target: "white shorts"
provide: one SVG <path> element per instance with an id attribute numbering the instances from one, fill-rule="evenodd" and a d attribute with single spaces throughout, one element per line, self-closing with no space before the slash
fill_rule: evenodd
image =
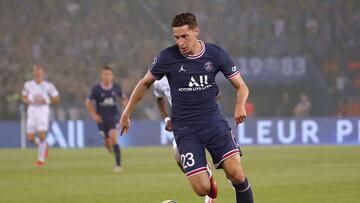
<path id="1" fill-rule="evenodd" d="M 34 133 L 42 131 L 48 131 L 49 125 L 49 112 L 48 110 L 44 110 L 42 109 L 41 111 L 29 110 L 28 112 L 26 125 L 26 129 L 27 133 Z"/>

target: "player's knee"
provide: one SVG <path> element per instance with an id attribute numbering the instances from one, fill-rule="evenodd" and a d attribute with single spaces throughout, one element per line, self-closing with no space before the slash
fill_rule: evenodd
<path id="1" fill-rule="evenodd" d="M 240 183 L 244 182 L 246 177 L 244 171 L 239 169 L 235 170 L 231 171 L 233 172 L 227 174 L 227 177 L 231 182 L 236 183 Z"/>
<path id="2" fill-rule="evenodd" d="M 104 139 L 104 143 L 106 146 L 110 146 L 111 145 L 111 141 L 109 137 L 108 137 Z"/>
<path id="3" fill-rule="evenodd" d="M 28 132 L 27 137 L 30 143 L 31 142 L 35 142 L 35 133 L 29 133 Z"/>
<path id="4" fill-rule="evenodd" d="M 109 143 L 112 147 L 112 145 L 116 144 L 116 140 L 114 138 L 110 138 L 109 141 Z"/>
<path id="5" fill-rule="evenodd" d="M 46 137 L 46 132 L 45 131 L 41 131 L 39 134 L 39 139 L 41 142 L 45 141 Z"/>
<path id="6" fill-rule="evenodd" d="M 34 143 L 35 141 L 35 137 L 33 136 L 28 136 L 28 138 L 29 142 Z"/>
<path id="7" fill-rule="evenodd" d="M 210 186 L 210 184 L 201 184 L 199 185 L 194 187 L 194 190 L 197 195 L 202 196 L 208 195 L 211 189 Z"/>
<path id="8" fill-rule="evenodd" d="M 196 179 L 192 179 L 194 180 L 190 181 L 193 188 L 196 194 L 202 197 L 210 193 L 211 187 L 209 179 L 207 176 L 201 176 L 203 177 L 199 177 Z"/>
<path id="9" fill-rule="evenodd" d="M 40 136 L 39 137 L 40 142 L 44 142 L 46 139 L 45 135 L 44 137 Z"/>

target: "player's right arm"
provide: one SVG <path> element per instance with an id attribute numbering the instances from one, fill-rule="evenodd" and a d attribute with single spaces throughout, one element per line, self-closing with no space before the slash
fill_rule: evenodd
<path id="1" fill-rule="evenodd" d="M 121 117 L 120 122 L 121 130 L 121 134 L 126 133 L 127 133 L 130 126 L 130 116 L 137 103 L 140 102 L 143 97 L 153 83 L 156 79 L 149 70 L 144 77 L 140 80 L 134 89 L 130 97 L 129 101 L 124 110 Z"/>
<path id="2" fill-rule="evenodd" d="M 22 100 L 26 105 L 30 105 L 31 103 L 27 96 L 22 95 L 24 96 L 22 96 Z"/>
<path id="3" fill-rule="evenodd" d="M 102 120 L 101 116 L 97 114 L 92 101 L 91 100 L 87 98 L 85 102 L 85 105 L 93 120 L 97 123 L 101 123 L 102 121 Z"/>
<path id="4" fill-rule="evenodd" d="M 101 123 L 102 121 L 102 119 L 100 115 L 98 115 L 95 109 L 93 102 L 96 99 L 97 95 L 96 87 L 93 87 L 89 96 L 86 98 L 85 105 L 93 120 L 97 123 Z"/>
<path id="5" fill-rule="evenodd" d="M 27 82 L 24 84 L 24 86 L 21 92 L 22 97 L 21 97 L 23 102 L 27 105 L 30 105 L 31 103 L 30 99 L 28 98 L 28 94 L 29 94 Z"/>
<path id="6" fill-rule="evenodd" d="M 56 104 L 60 103 L 60 95 L 58 91 L 55 86 L 54 86 L 51 82 L 49 86 L 50 102 L 49 100 L 50 104 Z"/>
<path id="7" fill-rule="evenodd" d="M 102 121 L 102 120 L 101 116 L 97 114 L 93 104 L 91 100 L 90 99 L 86 99 L 85 104 L 85 105 L 93 120 L 97 123 L 101 123 Z"/>
<path id="8" fill-rule="evenodd" d="M 249 90 L 246 84 L 239 73 L 236 76 L 230 79 L 229 79 L 231 83 L 237 91 L 237 97 L 235 106 L 234 117 L 236 124 L 243 123 L 246 119 L 246 112 L 245 105 L 249 94 Z"/>
<path id="9" fill-rule="evenodd" d="M 165 129 L 168 131 L 172 131 L 172 123 L 168 113 L 167 108 L 166 102 L 163 95 L 165 94 L 161 93 L 163 94 L 159 94 L 155 93 L 156 89 L 154 89 L 154 92 L 157 98 L 156 97 L 156 102 L 160 112 L 164 120 L 165 124 Z"/>
<path id="10" fill-rule="evenodd" d="M 169 117 L 168 110 L 167 112 L 166 102 L 164 98 L 162 97 L 157 97 L 156 100 L 157 105 L 161 114 L 164 119 L 168 117 Z"/>

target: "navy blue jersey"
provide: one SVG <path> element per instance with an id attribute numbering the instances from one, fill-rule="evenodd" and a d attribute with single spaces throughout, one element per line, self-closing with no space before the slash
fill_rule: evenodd
<path id="1" fill-rule="evenodd" d="M 89 99 L 95 102 L 96 107 L 96 111 L 102 118 L 104 122 L 113 122 L 114 119 L 118 119 L 119 115 L 119 110 L 117 105 L 117 101 L 118 97 L 122 97 L 123 95 L 122 91 L 120 86 L 114 83 L 111 88 L 107 89 L 103 88 L 100 84 L 95 85 L 92 89 L 90 94 L 88 98 Z"/>
<path id="2" fill-rule="evenodd" d="M 207 43 L 202 43 L 203 50 L 196 56 L 186 56 L 181 53 L 177 45 L 164 49 L 154 60 L 149 70 L 156 79 L 160 79 L 165 75 L 167 76 L 171 90 L 172 100 L 172 119 L 174 127 L 192 124 L 203 124 L 208 122 L 212 119 L 224 118 L 215 99 L 218 92 L 218 88 L 215 82 L 216 74 L 220 71 L 229 79 L 239 74 L 239 70 L 226 52 L 221 47 Z"/>

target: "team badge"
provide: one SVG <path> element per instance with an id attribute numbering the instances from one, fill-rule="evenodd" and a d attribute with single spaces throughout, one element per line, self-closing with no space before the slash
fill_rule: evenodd
<path id="1" fill-rule="evenodd" d="M 210 71 L 209 72 L 213 70 L 213 64 L 210 62 L 206 62 L 204 66 L 206 71 Z"/>

